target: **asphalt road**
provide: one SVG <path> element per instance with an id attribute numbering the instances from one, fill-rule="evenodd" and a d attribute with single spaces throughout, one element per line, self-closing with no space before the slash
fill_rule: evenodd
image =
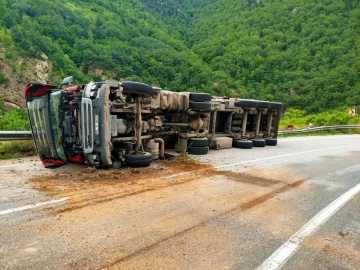
<path id="1" fill-rule="evenodd" d="M 132 179 L 109 181 L 109 173 L 89 170 L 84 166 L 67 166 L 54 170 L 43 169 L 35 157 L 0 162 L 0 269 L 258 269 L 333 269 L 360 269 L 360 195 L 356 189 L 360 187 L 360 135 L 345 135 L 341 136 L 311 137 L 280 139 L 277 147 L 254 148 L 250 150 L 230 149 L 214 151 L 205 156 L 195 157 L 205 164 L 213 165 L 215 169 L 201 165 L 195 170 L 184 174 L 181 169 L 162 176 L 163 164 L 156 164 L 147 178 L 142 173 Z M 52 181 L 42 181 L 33 177 L 46 174 Z M 66 179 L 60 178 L 65 174 L 70 176 Z"/>

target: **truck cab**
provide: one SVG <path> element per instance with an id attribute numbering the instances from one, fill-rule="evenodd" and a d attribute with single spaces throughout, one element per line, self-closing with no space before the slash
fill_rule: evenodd
<path id="1" fill-rule="evenodd" d="M 158 158 L 157 149 L 162 149 L 160 156 L 164 156 L 163 152 L 165 141 L 173 141 L 179 151 L 186 152 L 187 145 L 186 141 L 191 137 L 206 137 L 211 107 L 211 95 L 204 93 L 174 92 L 152 87 L 142 83 L 110 80 L 103 82 L 90 82 L 85 85 L 71 85 L 72 77 L 64 79 L 60 87 L 52 85 L 32 83 L 25 88 L 26 105 L 36 148 L 41 160 L 46 167 L 60 166 L 69 162 L 84 163 L 99 167 L 121 166 L 125 164 L 132 166 L 145 166 L 150 164 L 153 158 Z"/>

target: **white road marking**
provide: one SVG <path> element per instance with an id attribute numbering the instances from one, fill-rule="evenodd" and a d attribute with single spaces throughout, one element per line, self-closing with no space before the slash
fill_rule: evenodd
<path id="1" fill-rule="evenodd" d="M 40 165 L 42 163 L 37 163 L 33 162 L 31 163 L 20 163 L 14 164 L 4 165 L 0 166 L 0 168 L 13 167 L 19 166 L 30 165 L 34 165 L 32 164 L 36 165 Z"/>
<path id="2" fill-rule="evenodd" d="M 294 253 L 295 253 L 299 246 L 304 240 L 304 239 L 312 234 L 323 224 L 330 218 L 349 201 L 349 200 L 360 192 L 360 184 L 358 184 L 349 190 L 334 201 L 326 207 L 320 212 L 315 216 L 307 223 L 286 242 L 278 249 L 266 260 L 256 269 L 259 270 L 271 270 L 280 269 Z"/>
<path id="3" fill-rule="evenodd" d="M 356 145 L 351 145 L 335 147 L 312 150 L 294 153 L 285 154 L 283 155 L 271 156 L 258 159 L 243 161 L 235 163 L 217 166 L 213 168 L 218 169 L 223 168 L 230 167 L 243 164 L 256 162 L 271 159 L 280 158 L 290 156 L 292 156 L 304 154 L 319 152 L 323 151 L 336 149 L 349 147 L 360 146 L 360 144 L 354 144 Z"/>
<path id="4" fill-rule="evenodd" d="M 339 137 L 344 138 L 360 138 L 360 136 L 358 135 L 337 135 L 339 136 L 335 136 L 327 137 L 326 136 L 320 137 L 310 137 L 298 138 L 278 139 L 279 142 L 289 142 L 296 141 L 311 140 L 315 140 L 334 139 L 339 139 Z M 14 167 L 18 166 L 35 165 L 41 165 L 41 163 L 39 162 L 32 162 L 30 163 L 20 163 L 4 165 L 0 165 L 0 168 Z M 259 160 L 250 160 L 252 161 L 247 161 L 240 163 L 233 164 L 236 165 L 244 163 L 248 163 L 257 161 Z M 340 146 L 342 147 L 328 148 L 330 149 L 334 149 L 344 147 L 349 147 L 347 146 Z M 318 150 L 314 150 L 316 151 L 320 151 L 327 150 L 329 149 L 322 149 Z M 291 155 L 295 155 L 299 153 L 295 153 L 293 154 L 288 154 Z M 226 166 L 234 166 L 230 164 L 231 165 L 223 165 Z M 282 156 L 275 156 L 278 157 L 284 157 Z M 356 146 L 354 145 L 349 145 L 352 146 Z M 274 157 L 269 157 L 269 158 L 273 158 Z M 300 153 L 304 153 L 306 152 L 302 152 Z M 269 159 L 268 158 L 264 158 L 267 159 Z M 263 159 L 258 159 L 261 160 Z"/>
<path id="5" fill-rule="evenodd" d="M 308 140 L 326 140 L 337 139 L 341 139 L 350 138 L 359 139 L 360 137 L 359 135 L 339 135 L 335 136 L 320 136 L 322 137 L 317 136 L 311 137 L 313 136 L 303 137 L 285 138 L 278 138 L 278 141 L 281 142 L 301 141 Z"/>
<path id="6" fill-rule="evenodd" d="M 0 215 L 4 215 L 20 211 L 22 211 L 38 207 L 46 205 L 51 204 L 62 202 L 68 200 L 67 196 L 66 198 L 65 196 L 64 198 L 38 203 L 33 204 L 20 207 L 11 209 L 4 210 L 0 211 Z"/>

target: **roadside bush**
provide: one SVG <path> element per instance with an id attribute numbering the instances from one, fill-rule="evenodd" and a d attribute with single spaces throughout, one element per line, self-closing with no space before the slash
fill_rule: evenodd
<path id="1" fill-rule="evenodd" d="M 26 131 L 30 130 L 26 109 L 14 109 L 10 111 L 5 111 L 4 104 L 0 99 L 0 131 Z M 0 159 L 5 159 L 14 158 L 33 155 L 36 153 L 33 141 L 12 141 L 8 142 L 0 142 Z"/>
<path id="2" fill-rule="evenodd" d="M 0 130 L 19 131 L 25 131 L 30 130 L 30 128 L 28 120 L 27 113 L 25 109 L 14 109 L 8 112 L 1 112 L 1 107 L 0 110 Z"/>
<path id="3" fill-rule="evenodd" d="M 316 114 L 307 114 L 305 110 L 292 109 L 288 109 L 284 114 L 280 122 L 280 128 L 284 128 L 288 125 L 294 125 L 297 129 L 301 129 L 307 127 L 311 122 L 315 126 L 345 125 L 358 124 L 360 123 L 360 116 L 358 115 L 353 116 L 349 116 L 348 111 L 345 109 L 341 111 L 337 111 L 333 110 L 320 113 Z"/>

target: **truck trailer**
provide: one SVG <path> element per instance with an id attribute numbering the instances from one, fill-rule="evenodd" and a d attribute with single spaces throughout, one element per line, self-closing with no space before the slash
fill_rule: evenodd
<path id="1" fill-rule="evenodd" d="M 281 103 L 237 98 L 216 97 L 206 93 L 168 91 L 137 82 L 109 80 L 102 82 L 90 82 L 86 84 L 74 84 L 71 76 L 64 79 L 60 86 L 36 83 L 29 83 L 24 90 L 27 110 L 36 150 L 45 167 L 52 167 L 64 165 L 68 163 L 85 163 L 97 167 L 148 166 L 155 159 L 164 158 L 165 149 L 173 149 L 180 153 L 187 153 L 197 155 L 205 155 L 212 149 L 221 149 L 233 147 L 247 149 L 254 147 L 275 146 L 277 142 L 278 126 L 282 108 Z"/>

